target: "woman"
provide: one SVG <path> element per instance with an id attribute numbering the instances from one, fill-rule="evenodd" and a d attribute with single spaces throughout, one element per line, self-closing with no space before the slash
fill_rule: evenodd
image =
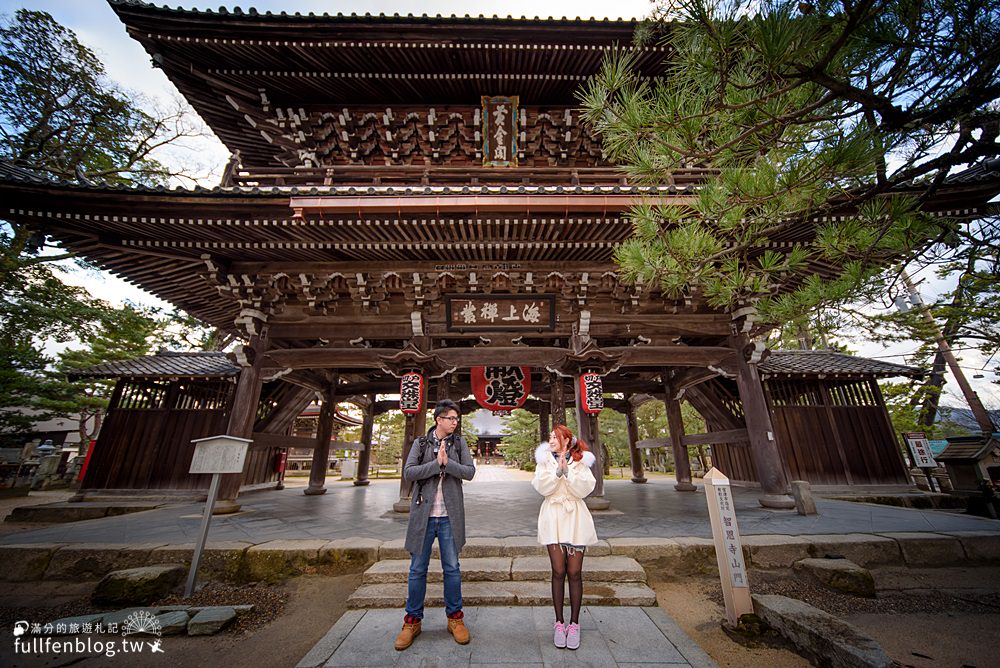
<path id="1" fill-rule="evenodd" d="M 590 470 L 596 459 L 585 443 L 576 438 L 565 425 L 558 425 L 551 432 L 549 442 L 540 444 L 535 453 L 536 471 L 531 485 L 545 498 L 540 509 L 538 521 L 538 541 L 547 547 L 552 569 L 552 593 L 556 619 L 554 623 L 554 645 L 559 648 L 577 649 L 580 644 L 579 614 L 582 601 L 582 565 L 586 545 L 595 545 L 598 541 L 592 517 L 583 500 L 595 487 L 597 481 Z M 567 574 L 569 578 L 571 613 L 570 623 L 566 625 L 563 617 L 564 587 Z"/>

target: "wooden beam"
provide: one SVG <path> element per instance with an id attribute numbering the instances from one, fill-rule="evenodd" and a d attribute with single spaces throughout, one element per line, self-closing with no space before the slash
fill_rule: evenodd
<path id="1" fill-rule="evenodd" d="M 746 428 L 698 434 L 685 434 L 682 440 L 684 446 L 721 444 L 725 443 L 729 444 L 744 443 L 749 441 Z M 656 448 L 672 448 L 672 438 L 663 438 L 645 439 L 637 443 L 636 447 L 645 449 Z"/>
<path id="2" fill-rule="evenodd" d="M 684 445 L 710 445 L 722 443 L 727 443 L 731 444 L 748 442 L 749 438 L 746 429 L 736 429 L 702 434 L 686 435 L 684 439 Z"/>
<path id="3" fill-rule="evenodd" d="M 293 368 L 379 369 L 384 364 L 380 358 L 398 354 L 400 350 L 393 348 L 309 348 L 272 350 L 266 354 L 264 364 L 265 368 Z M 621 356 L 620 366 L 645 366 L 714 367 L 724 369 L 734 367 L 735 353 L 730 348 L 718 347 L 657 346 L 611 347 L 601 349 L 608 354 Z M 443 348 L 430 351 L 447 367 L 465 368 L 485 364 L 549 367 L 558 364 L 568 353 L 568 349 L 552 347 L 519 346 L 506 347 Z"/>
<path id="4" fill-rule="evenodd" d="M 309 437 L 302 437 L 262 432 L 254 432 L 253 437 L 252 449 L 280 448 L 315 449 L 317 439 Z M 330 440 L 330 450 L 363 450 L 361 442 Z"/>
<path id="5" fill-rule="evenodd" d="M 557 213 L 567 215 L 578 215 L 582 212 L 597 213 L 604 215 L 621 213 L 629 210 L 632 206 L 643 203 L 646 197 L 639 195 L 459 195 L 437 196 L 336 196 L 290 197 L 289 207 L 298 215 L 359 214 L 387 214 L 420 213 L 438 215 L 454 212 L 506 212 L 528 215 L 543 213 Z M 687 206 L 697 204 L 698 198 L 691 196 L 670 196 L 661 200 L 675 206 Z"/>
<path id="6" fill-rule="evenodd" d="M 495 272 L 530 271 L 540 276 L 553 272 L 588 272 L 594 275 L 601 275 L 606 272 L 618 272 L 618 266 L 612 263 L 565 261 L 486 261 L 474 260 L 404 261 L 400 262 L 384 261 L 359 262 L 355 261 L 336 262 L 303 260 L 299 261 L 235 261 L 231 263 L 228 273 L 235 275 L 263 276 L 281 274 L 295 276 L 300 273 L 325 275 L 342 274 L 347 276 L 357 273 L 368 275 L 383 272 L 390 272 L 405 275 L 416 273 L 426 274 L 441 273 L 464 274 L 471 271 L 483 275 Z"/>

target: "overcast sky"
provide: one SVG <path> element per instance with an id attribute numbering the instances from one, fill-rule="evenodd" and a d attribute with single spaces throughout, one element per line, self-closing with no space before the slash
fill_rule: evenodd
<path id="1" fill-rule="evenodd" d="M 177 91 L 160 70 L 151 67 L 149 57 L 139 44 L 128 37 L 123 26 L 105 0 L 40 0 L 19 3 L 8 0 L 0 0 L 4 13 L 8 14 L 21 7 L 47 11 L 60 23 L 76 32 L 79 38 L 98 53 L 112 78 L 124 87 L 139 92 L 149 99 L 168 101 Z M 510 0 L 503 3 L 475 1 L 420 2 L 414 1 L 323 2 L 302 0 L 260 0 L 242 5 L 245 10 L 252 6 L 261 11 L 319 13 L 455 14 L 601 18 L 639 18 L 647 14 L 651 6 L 649 0 L 621 0 L 611 3 L 594 0 L 553 0 L 543 4 L 526 0 Z M 126 301 L 154 306 L 168 307 L 151 295 L 106 273 L 87 273 L 78 271 L 65 275 L 67 282 L 86 286 L 94 295 L 114 303 Z M 960 363 L 988 408 L 1000 408 L 1000 386 L 990 383 L 999 361 L 993 360 L 985 372 L 977 371 L 988 362 L 977 351 L 959 351 Z M 186 152 L 176 154 L 179 160 L 191 160 L 193 151 L 205 170 L 204 185 L 215 185 L 229 154 L 220 141 L 211 139 L 201 142 L 189 142 Z M 845 342 L 860 354 L 905 364 L 904 355 L 917 350 L 917 342 L 902 343 L 886 349 L 859 339 Z M 928 271 L 914 279 L 927 279 L 920 288 L 926 301 L 946 291 L 951 287 L 935 279 Z M 945 391 L 944 404 L 965 406 L 950 376 Z M 220 0 L 211 3 L 185 4 L 185 8 L 218 9 Z M 984 373 L 985 379 L 971 379 L 975 373 Z"/>

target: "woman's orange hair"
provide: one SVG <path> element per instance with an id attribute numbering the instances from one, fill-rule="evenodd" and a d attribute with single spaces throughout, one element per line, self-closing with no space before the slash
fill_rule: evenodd
<path id="1" fill-rule="evenodd" d="M 565 426 L 560 424 L 555 426 L 552 431 L 556 434 L 560 442 L 567 444 L 570 454 L 574 461 L 580 461 L 583 456 L 583 452 L 590 449 L 586 443 L 577 438 L 573 445 L 574 434 Z"/>

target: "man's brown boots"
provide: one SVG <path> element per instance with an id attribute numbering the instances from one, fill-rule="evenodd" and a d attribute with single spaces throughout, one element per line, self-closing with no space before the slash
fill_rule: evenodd
<path id="1" fill-rule="evenodd" d="M 421 620 L 407 615 L 404 619 L 404 623 L 402 629 L 396 638 L 394 646 L 397 651 L 401 651 L 406 649 L 411 645 L 413 641 L 421 632 Z"/>
<path id="2" fill-rule="evenodd" d="M 448 629 L 457 643 L 464 645 L 470 643 L 470 635 L 468 630 L 464 624 L 464 618 L 448 618 Z"/>

